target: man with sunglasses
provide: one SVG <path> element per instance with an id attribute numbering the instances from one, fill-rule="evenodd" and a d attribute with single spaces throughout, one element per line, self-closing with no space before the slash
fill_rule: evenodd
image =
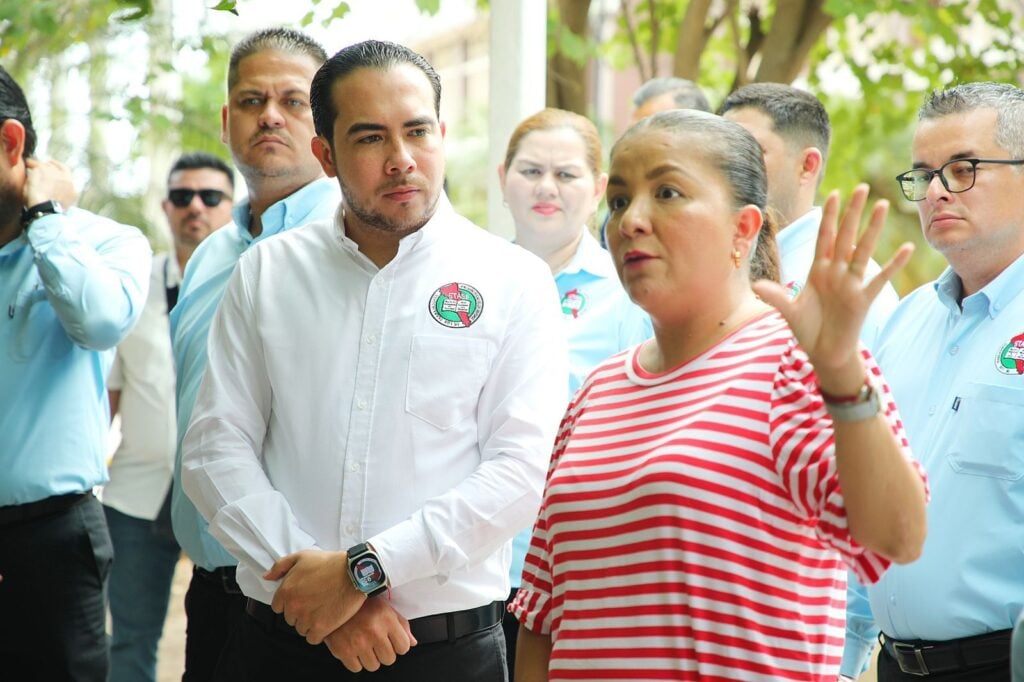
<path id="1" fill-rule="evenodd" d="M 207 153 L 182 154 L 169 171 L 167 197 L 161 202 L 170 228 L 173 252 L 154 255 L 147 303 L 135 328 L 120 344 L 107 383 L 111 413 L 121 415 L 121 440 L 109 467 L 110 482 L 103 489 L 104 510 L 116 556 L 109 583 L 112 626 L 110 682 L 156 679 L 157 651 L 164 624 L 174 571 L 180 554 L 170 523 L 170 491 L 176 441 L 174 371 L 168 315 L 176 303 L 182 271 L 198 244 L 231 219 L 234 185 L 233 172 L 223 161 Z"/>
<path id="2" fill-rule="evenodd" d="M 222 137 L 246 183 L 249 195 L 233 207 L 232 222 L 212 235 L 197 248 L 185 271 L 178 303 L 171 315 L 172 343 L 177 373 L 177 442 L 171 512 L 175 537 L 196 566 L 185 600 L 187 621 L 184 682 L 210 679 L 230 633 L 245 616 L 245 600 L 235 579 L 237 560 L 209 534 L 207 523 L 181 488 L 181 441 L 188 428 L 199 387 L 207 367 L 207 342 L 210 325 L 238 259 L 250 248 L 282 232 L 333 215 L 341 199 L 337 183 L 327 179 L 310 148 L 314 132 L 309 96 L 311 80 L 327 56 L 321 45 L 303 33 L 292 29 L 262 29 L 243 38 L 232 50 L 227 73 L 227 101 L 222 110 Z"/>
<path id="3" fill-rule="evenodd" d="M 883 647 L 878 660 L 878 681 L 930 679 L 981 682 L 1010 679 L 1010 633 L 1024 605 L 1024 542 L 1021 531 L 1024 514 L 1024 295 L 1024 119 L 1024 91 L 1008 84 L 969 83 L 932 94 L 922 108 L 912 146 L 913 168 L 896 177 L 904 196 L 917 204 L 924 237 L 950 264 L 938 278 L 905 298 L 882 331 L 877 356 L 900 409 L 912 448 L 928 472 L 932 498 L 928 511 L 929 532 L 921 558 L 910 565 L 896 566 L 867 591 Z M 865 659 L 871 647 L 864 645 L 859 652 Z M 858 643 L 848 638 L 847 649 Z"/>

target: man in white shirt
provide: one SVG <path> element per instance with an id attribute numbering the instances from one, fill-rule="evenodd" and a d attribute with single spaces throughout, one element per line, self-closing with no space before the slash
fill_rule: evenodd
<path id="1" fill-rule="evenodd" d="M 170 524 L 170 491 L 176 443 L 175 380 L 168 315 L 176 300 L 182 271 L 199 243 L 230 220 L 233 201 L 233 172 L 223 161 L 205 152 L 182 155 L 169 170 L 167 196 L 162 203 L 173 242 L 173 253 L 154 255 L 148 298 L 136 327 L 119 345 L 107 382 L 111 415 L 121 414 L 121 439 L 109 467 L 110 480 L 103 489 L 102 501 L 116 558 L 111 571 L 109 586 L 112 631 L 109 682 L 156 679 L 157 650 L 164 624 L 174 571 L 180 551 Z"/>
<path id="2" fill-rule="evenodd" d="M 442 190 L 444 125 L 439 121 L 440 80 L 422 56 L 394 43 L 368 41 L 337 52 L 314 76 L 311 98 L 316 133 L 312 148 L 328 176 L 337 177 L 343 197 L 338 214 L 257 245 L 241 259 L 214 319 L 209 342 L 210 361 L 184 443 L 182 484 L 220 542 L 239 559 L 238 584 L 249 597 L 247 618 L 222 660 L 223 679 L 356 679 L 354 673 L 389 665 L 387 680 L 505 680 L 501 614 L 509 586 L 510 539 L 535 516 L 553 438 L 563 407 L 567 356 L 558 295 L 545 263 L 521 249 L 481 230 L 454 212 Z"/>
<path id="3" fill-rule="evenodd" d="M 824 176 L 831 133 L 830 121 L 824 106 L 814 95 L 791 86 L 775 83 L 757 83 L 742 87 L 728 96 L 722 104 L 720 113 L 725 118 L 740 124 L 752 134 L 763 148 L 768 179 L 769 206 L 776 212 L 782 281 L 795 296 L 802 289 L 814 259 L 816 238 L 821 218 L 821 208 L 814 205 L 815 196 Z M 861 339 L 869 349 L 873 348 L 882 327 L 900 300 L 895 289 L 888 282 L 871 307 L 862 329 Z M 865 274 L 866 278 L 873 277 L 880 269 L 872 259 Z"/>

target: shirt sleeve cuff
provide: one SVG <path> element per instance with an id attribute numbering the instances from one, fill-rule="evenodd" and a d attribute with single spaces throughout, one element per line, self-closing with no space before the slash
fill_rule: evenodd
<path id="1" fill-rule="evenodd" d="M 389 585 L 393 588 L 433 574 L 435 565 L 430 547 L 426 540 L 428 534 L 411 518 L 367 540 L 379 557 L 383 568 L 388 578 Z"/>
<path id="2" fill-rule="evenodd" d="M 867 640 L 852 634 L 848 630 L 839 674 L 855 679 L 868 668 L 875 641 Z"/>

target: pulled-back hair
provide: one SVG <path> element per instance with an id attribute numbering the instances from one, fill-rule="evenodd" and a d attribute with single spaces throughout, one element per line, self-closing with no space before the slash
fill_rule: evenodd
<path id="1" fill-rule="evenodd" d="M 750 258 L 750 274 L 752 282 L 758 279 L 779 280 L 780 272 L 778 249 L 775 236 L 775 220 L 771 212 L 767 210 L 767 177 L 762 148 L 754 137 L 740 125 L 716 115 L 694 110 L 677 109 L 661 112 L 639 122 L 628 129 L 613 147 L 611 153 L 613 157 L 619 145 L 638 134 L 650 130 L 662 130 L 678 135 L 690 135 L 694 140 L 694 151 L 703 155 L 709 163 L 720 171 L 727 184 L 727 189 L 735 209 L 750 205 L 756 206 L 762 213 L 763 223 Z"/>
<path id="2" fill-rule="evenodd" d="M 545 108 L 520 122 L 511 135 L 504 160 L 504 168 L 508 170 L 519 150 L 523 137 L 533 132 L 562 128 L 570 129 L 578 134 L 582 141 L 585 149 L 587 166 L 595 178 L 601 175 L 602 153 L 602 146 L 596 126 L 590 119 L 576 113 L 556 108 Z"/>
<path id="3" fill-rule="evenodd" d="M 978 109 L 987 108 L 993 109 L 997 112 L 996 133 L 996 143 L 1016 159 L 1024 158 L 1024 90 L 1012 85 L 993 82 L 972 82 L 933 92 L 919 110 L 918 119 L 924 121 L 949 115 L 965 113 Z"/>
<path id="4" fill-rule="evenodd" d="M 435 115 L 440 116 L 441 83 L 438 74 L 424 57 L 405 46 L 388 41 L 368 40 L 342 49 L 325 62 L 314 76 L 311 87 L 311 106 L 316 134 L 325 138 L 333 145 L 333 125 L 338 113 L 335 107 L 331 94 L 334 83 L 361 68 L 370 68 L 385 71 L 403 64 L 409 64 L 421 70 L 431 85 L 434 95 Z"/>
<path id="5" fill-rule="evenodd" d="M 227 83 L 228 93 L 239 82 L 239 65 L 244 58 L 265 50 L 273 50 L 287 54 L 308 57 L 317 65 L 322 65 L 327 59 L 326 51 L 317 41 L 304 33 L 290 28 L 279 27 L 259 30 L 244 37 L 232 50 L 229 61 Z"/>
<path id="6" fill-rule="evenodd" d="M 25 137 L 23 157 L 31 157 L 34 153 L 37 139 L 28 105 L 23 90 L 6 70 L 0 65 L 0 122 L 13 119 L 19 122 L 25 130 Z"/>
<path id="7" fill-rule="evenodd" d="M 231 168 L 221 159 L 211 154 L 202 152 L 183 153 L 172 166 L 168 172 L 168 183 L 172 175 L 180 171 L 188 170 L 209 169 L 221 172 L 227 177 L 229 185 L 234 189 L 234 174 Z"/>

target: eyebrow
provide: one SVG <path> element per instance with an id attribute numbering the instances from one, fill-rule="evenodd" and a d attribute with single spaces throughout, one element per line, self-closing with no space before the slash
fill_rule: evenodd
<path id="1" fill-rule="evenodd" d="M 959 152 L 950 156 L 945 163 L 951 161 L 968 158 L 975 158 L 977 154 L 972 151 L 968 150 L 969 151 Z M 914 162 L 912 169 L 929 169 L 929 166 L 923 162 Z"/>
<path id="2" fill-rule="evenodd" d="M 365 132 L 378 132 L 387 130 L 387 126 L 381 124 L 365 122 L 352 124 L 345 134 L 349 136 Z M 428 116 L 424 116 L 408 120 L 403 123 L 403 128 L 414 128 L 424 126 L 433 126 L 434 122 L 433 118 Z"/>
<path id="3" fill-rule="evenodd" d="M 679 173 L 691 179 L 694 177 L 682 167 L 675 164 L 670 163 L 663 164 L 648 171 L 645 175 L 645 180 L 652 180 L 662 175 L 670 173 Z M 618 175 L 614 175 L 609 178 L 608 185 L 625 185 L 625 181 Z"/>

